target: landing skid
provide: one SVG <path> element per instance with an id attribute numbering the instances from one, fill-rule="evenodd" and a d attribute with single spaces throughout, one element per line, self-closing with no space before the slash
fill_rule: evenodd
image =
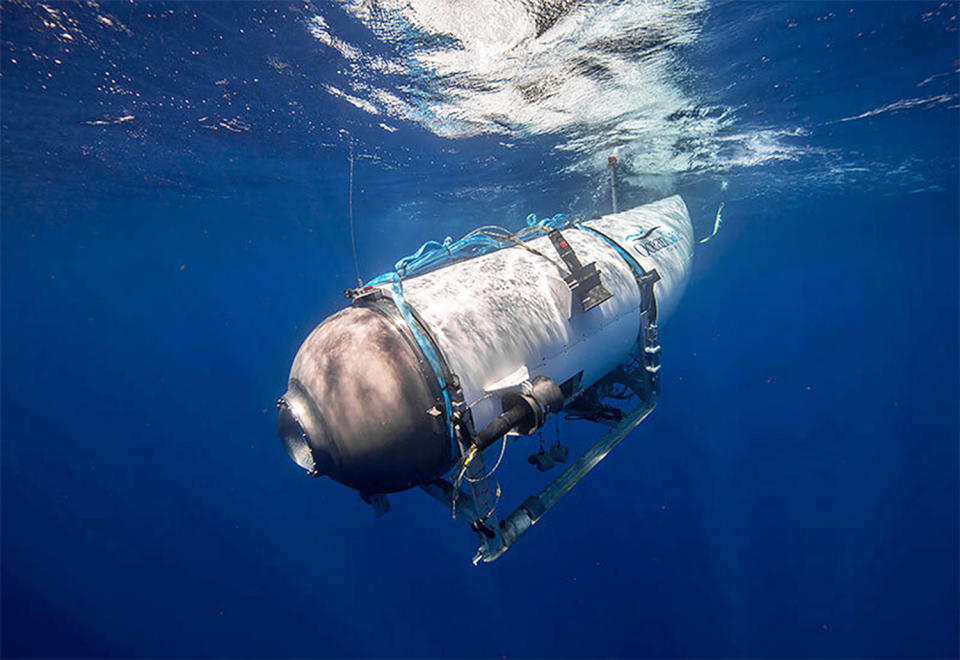
<path id="1" fill-rule="evenodd" d="M 639 406 L 628 414 L 561 474 L 536 495 L 530 496 L 499 524 L 499 533 L 491 538 L 484 538 L 484 542 L 474 559 L 474 563 L 494 561 L 505 552 L 551 508 L 606 457 L 608 453 L 641 423 L 656 408 L 656 402 L 652 401 Z M 454 486 L 448 481 L 440 479 L 421 486 L 426 492 L 448 507 L 453 507 Z M 469 495 L 462 491 L 457 499 L 457 516 L 469 522 L 474 528 L 479 522 L 489 527 L 490 519 L 483 520 L 478 516 Z"/>

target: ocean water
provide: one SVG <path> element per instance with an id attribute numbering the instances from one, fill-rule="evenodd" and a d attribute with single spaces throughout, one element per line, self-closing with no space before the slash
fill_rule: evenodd
<path id="1" fill-rule="evenodd" d="M 4 2 L 0 7 L 0 200 L 2 204 L 2 555 L 2 656 L 7 657 L 958 657 L 958 336 L 959 23 L 957 2 L 707 2 L 352 0 L 343 2 Z M 662 395 L 656 412 L 499 561 L 474 568 L 475 536 L 422 492 L 391 496 L 392 512 L 378 520 L 354 492 L 327 479 L 309 479 L 286 456 L 277 437 L 275 405 L 300 342 L 314 325 L 346 304 L 340 292 L 357 281 L 349 231 L 350 149 L 357 264 L 364 279 L 379 274 L 427 240 L 456 237 L 483 223 L 522 227 L 526 214 L 586 216 L 610 210 L 608 155 L 619 157 L 621 208 L 681 193 L 699 237 L 709 236 L 722 203 L 720 231 L 696 250 L 686 295 L 663 329 Z M 531 445 L 510 444 L 499 476 L 506 502 L 519 502 L 544 481 L 525 461 Z M 562 421 L 555 430 L 577 452 L 603 429 Z"/>

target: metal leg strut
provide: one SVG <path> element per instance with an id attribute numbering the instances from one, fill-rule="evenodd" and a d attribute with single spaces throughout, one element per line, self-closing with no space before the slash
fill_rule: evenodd
<path id="1" fill-rule="evenodd" d="M 483 562 L 489 562 L 495 560 L 507 550 L 524 533 L 537 522 L 554 505 L 600 462 L 615 447 L 647 417 L 657 405 L 655 400 L 640 405 L 592 446 L 576 461 L 537 495 L 530 497 L 503 521 L 501 528 L 502 543 L 497 553 L 483 556 Z"/>

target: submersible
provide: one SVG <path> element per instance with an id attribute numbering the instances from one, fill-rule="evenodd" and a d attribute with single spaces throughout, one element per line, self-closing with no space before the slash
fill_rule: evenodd
<path id="1" fill-rule="evenodd" d="M 420 486 L 468 521 L 482 542 L 475 561 L 495 559 L 652 410 L 659 390 L 660 351 L 659 325 L 676 306 L 688 279 L 694 240 L 688 209 L 678 195 L 649 204 L 576 223 L 559 216 L 545 221 L 528 220 L 528 226 L 515 234 L 496 227 L 482 227 L 458 242 L 430 243 L 397 264 L 396 270 L 347 293 L 353 303 L 319 324 L 301 345 L 290 370 L 288 390 L 279 401 L 279 434 L 290 457 L 312 476 L 326 476 L 356 490 L 381 513 L 388 507 L 385 495 Z M 496 513 L 497 497 L 483 453 L 508 434 L 528 435 L 540 429 L 547 418 L 564 411 L 614 427 L 548 486 L 501 520 Z M 609 404 L 607 397 L 623 401 L 630 395 L 639 402 L 629 413 Z M 539 467 L 566 459 L 565 449 L 531 461 Z"/>

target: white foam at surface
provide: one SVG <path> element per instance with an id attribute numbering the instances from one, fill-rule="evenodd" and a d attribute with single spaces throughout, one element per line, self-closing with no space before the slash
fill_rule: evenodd
<path id="1" fill-rule="evenodd" d="M 723 106 L 698 96 L 683 50 L 696 45 L 709 7 L 709 0 L 595 0 L 590 2 L 558 0 L 343 0 L 338 7 L 368 28 L 371 36 L 385 45 L 386 54 L 363 53 L 333 35 L 327 21 L 319 13 L 306 23 L 314 37 L 343 56 L 349 92 L 329 85 L 327 90 L 369 113 L 418 124 L 441 137 L 456 139 L 488 134 L 501 134 L 510 145 L 533 136 L 551 136 L 559 156 L 555 171 L 587 175 L 604 188 L 608 156 L 616 150 L 622 181 L 665 195 L 673 191 L 676 178 L 690 173 L 748 171 L 779 162 L 814 173 L 819 182 L 846 184 L 864 171 L 857 155 L 810 144 L 811 130 L 902 110 L 923 109 L 954 102 L 956 93 L 897 100 L 857 115 L 800 126 L 767 125 L 745 120 L 748 108 Z"/>
<path id="2" fill-rule="evenodd" d="M 681 2 L 599 3 L 566 6 L 567 13 L 538 36 L 537 16 L 525 3 L 495 0 L 454 3 L 444 0 L 385 0 L 379 3 L 345 3 L 344 7 L 384 40 L 409 39 L 412 33 L 444 37 L 447 41 L 415 50 L 405 66 L 394 60 L 377 57 L 379 70 L 404 71 L 437 93 L 419 104 L 402 101 L 396 93 L 380 88 L 367 89 L 367 101 L 393 116 L 418 122 L 440 136 L 458 138 L 494 132 L 510 135 L 557 134 L 567 139 L 562 143 L 570 150 L 582 151 L 584 141 L 601 142 L 663 126 L 664 118 L 690 106 L 692 100 L 681 92 L 676 81 L 674 46 L 692 42 L 699 30 L 698 15 L 706 6 L 703 0 L 685 0 Z M 360 59 L 358 53 L 330 33 L 326 20 L 317 14 L 307 24 L 312 35 L 350 60 Z M 620 53 L 610 40 L 645 42 L 639 52 Z M 593 75 L 577 70 L 579 66 L 602 72 Z"/>

